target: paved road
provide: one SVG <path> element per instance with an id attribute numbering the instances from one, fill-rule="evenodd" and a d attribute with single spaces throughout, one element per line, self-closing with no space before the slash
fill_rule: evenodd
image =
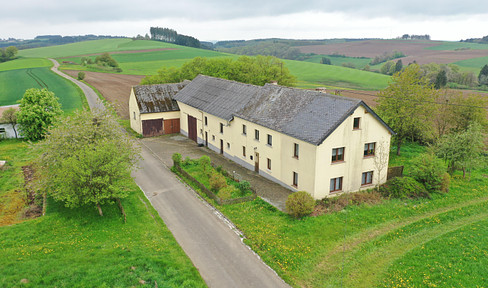
<path id="1" fill-rule="evenodd" d="M 58 70 L 59 64 L 56 60 L 52 59 L 48 59 L 53 62 L 54 66 L 51 69 L 53 72 L 73 82 L 79 87 L 81 88 L 85 95 L 88 103 L 91 110 L 99 109 L 100 110 L 104 110 L 105 108 L 103 104 L 100 100 L 98 96 L 89 86 L 84 83 L 73 78 L 63 73 Z"/>
<path id="2" fill-rule="evenodd" d="M 154 153 L 149 148 L 145 146 L 143 141 L 139 141 L 142 147 L 142 155 L 143 159 L 140 164 L 141 169 L 133 174 L 137 183 L 151 202 L 180 245 L 192 261 L 209 287 L 263 287 L 289 287 L 276 273 L 267 266 L 241 241 L 241 237 L 232 224 L 228 221 L 217 211 L 207 204 L 185 185 L 181 183 Z M 55 65 L 53 71 L 74 82 L 85 92 L 91 108 L 103 106 L 98 102 L 96 93 L 86 85 L 61 73 L 57 69 L 57 62 L 51 59 Z"/>

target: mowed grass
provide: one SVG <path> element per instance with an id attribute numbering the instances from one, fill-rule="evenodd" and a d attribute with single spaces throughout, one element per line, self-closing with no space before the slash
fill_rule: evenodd
<path id="1" fill-rule="evenodd" d="M 480 231 L 471 229 L 473 227 L 485 227 L 488 215 L 487 168 L 474 172 L 470 181 L 460 178 L 458 174 L 452 181 L 451 189 L 448 194 L 434 195 L 432 199 L 410 200 L 389 200 L 374 206 L 365 205 L 347 208 L 342 212 L 296 220 L 277 210 L 262 200 L 220 207 L 224 213 L 248 237 L 245 241 L 269 265 L 292 286 L 299 287 L 375 287 L 383 285 L 391 287 L 401 283 L 400 277 L 412 280 L 404 287 L 430 287 L 423 281 L 427 278 L 441 280 L 455 277 L 457 282 L 446 282 L 458 287 L 473 287 L 486 285 L 481 276 L 471 277 L 471 271 L 476 271 L 481 275 L 488 275 L 488 267 L 483 261 L 470 263 L 471 268 L 467 268 L 467 261 L 459 261 L 451 255 L 459 256 L 466 252 L 473 251 L 467 256 L 482 257 L 487 251 L 482 249 L 488 242 Z M 463 237 L 480 239 L 478 246 L 469 248 L 472 244 L 458 240 L 459 245 L 446 245 L 440 249 L 435 248 L 443 243 L 440 239 L 452 239 L 456 233 L 462 233 Z M 409 164 L 411 157 L 423 151 L 422 147 L 409 144 L 402 151 L 403 155 L 394 159 L 395 163 Z M 452 266 L 450 274 L 438 275 L 439 269 L 421 269 L 437 263 Z M 398 274 L 397 264 L 401 262 L 406 267 L 409 263 L 418 265 L 406 274 Z M 421 251 L 415 260 L 410 260 L 410 251 Z M 412 275 L 422 273 L 422 277 Z M 429 282 L 434 284 L 443 282 Z"/>
<path id="2" fill-rule="evenodd" d="M 130 196 L 122 201 L 127 217 L 127 223 L 124 222 L 117 205 L 103 205 L 104 216 L 100 217 L 97 210 L 93 205 L 75 209 L 66 208 L 62 204 L 49 200 L 46 216 L 10 226 L 0 227 L 0 264 L 1 270 L 0 287 L 156 287 L 156 282 L 159 287 L 206 287 L 198 272 L 138 187 L 133 183 Z M 28 156 L 26 144 L 20 141 L 12 140 L 0 143 L 0 155 L 9 157 L 12 166 L 0 175 L 0 189 L 22 189 L 22 177 L 19 167 L 27 163 L 26 159 L 35 155 Z M 6 199 L 2 197 L 0 201 L 5 204 Z"/>
<path id="3" fill-rule="evenodd" d="M 39 58 L 21 58 L 14 60 L 1 63 L 0 64 L 0 72 L 4 71 L 29 68 L 48 67 L 52 67 L 52 62 L 47 59 Z"/>
<path id="4" fill-rule="evenodd" d="M 0 106 L 16 104 L 23 96 L 26 90 L 32 88 L 37 88 L 39 89 L 46 88 L 50 91 L 54 92 L 62 106 L 62 109 L 67 113 L 82 107 L 82 96 L 80 91 L 69 81 L 57 75 L 50 70 L 50 68 L 44 67 L 42 68 L 33 68 L 4 71 L 0 72 Z"/>
<path id="5" fill-rule="evenodd" d="M 330 65 L 326 65 L 300 61 L 288 60 L 283 60 L 291 73 L 297 77 L 298 81 L 297 86 L 304 88 L 311 88 L 321 86 L 327 86 L 369 90 L 380 90 L 386 88 L 389 82 L 390 77 L 386 75 L 354 69 Z"/>

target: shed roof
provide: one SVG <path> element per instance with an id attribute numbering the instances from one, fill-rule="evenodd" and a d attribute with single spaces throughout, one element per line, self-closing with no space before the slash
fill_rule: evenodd
<path id="1" fill-rule="evenodd" d="M 186 86 L 190 81 L 186 80 L 180 83 L 168 84 L 145 85 L 141 85 L 133 87 L 136 100 L 139 110 L 141 114 L 148 113 L 168 112 L 173 111 L 180 111 L 177 102 L 173 98 L 173 96 Z"/>
<path id="2" fill-rule="evenodd" d="M 364 107 L 393 134 L 394 133 L 362 100 L 328 94 L 322 92 L 291 88 L 270 84 L 263 86 L 257 86 L 205 76 L 199 75 L 175 96 L 176 100 L 211 114 L 229 121 L 235 116 L 315 145 L 319 145 L 349 116 L 360 106 Z"/>

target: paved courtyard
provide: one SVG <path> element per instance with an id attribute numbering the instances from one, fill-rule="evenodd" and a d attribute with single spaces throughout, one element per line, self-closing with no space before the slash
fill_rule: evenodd
<path id="1" fill-rule="evenodd" d="M 284 212 L 286 199 L 292 192 L 292 191 L 259 175 L 255 172 L 245 168 L 217 153 L 205 147 L 200 147 L 193 141 L 181 135 L 165 135 L 160 137 L 146 138 L 142 139 L 141 143 L 151 150 L 155 154 L 159 157 L 162 162 L 169 168 L 173 165 L 171 157 L 174 153 L 180 153 L 184 158 L 189 157 L 193 159 L 199 158 L 204 155 L 208 155 L 214 164 L 223 168 L 230 173 L 236 173 L 241 179 L 249 181 L 260 197 L 280 210 Z"/>

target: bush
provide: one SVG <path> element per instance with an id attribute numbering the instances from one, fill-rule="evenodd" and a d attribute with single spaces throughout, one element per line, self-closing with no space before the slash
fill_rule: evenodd
<path id="1" fill-rule="evenodd" d="M 199 163 L 202 167 L 204 172 L 208 175 L 212 170 L 211 164 L 211 160 L 209 156 L 205 155 L 201 157 L 200 157 L 198 161 Z"/>
<path id="2" fill-rule="evenodd" d="M 397 198 L 430 198 L 430 194 L 423 185 L 411 177 L 406 176 L 404 177 L 396 177 L 391 179 L 381 186 L 379 187 L 379 191 L 384 197 Z"/>
<path id="3" fill-rule="evenodd" d="M 296 218 L 300 218 L 304 216 L 308 215 L 312 213 L 315 206 L 315 201 L 312 196 L 308 193 L 304 191 L 298 191 L 288 196 L 286 203 L 286 210 L 288 214 Z"/>
<path id="4" fill-rule="evenodd" d="M 231 199 L 232 198 L 232 194 L 236 193 L 238 190 L 237 188 L 231 185 L 227 185 L 229 186 L 224 187 L 218 191 L 218 196 L 223 200 Z"/>
<path id="5" fill-rule="evenodd" d="M 187 166 L 191 165 L 193 161 L 192 160 L 191 158 L 187 156 L 183 162 L 182 164 L 183 166 Z"/>
<path id="6" fill-rule="evenodd" d="M 338 212 L 351 205 L 358 206 L 364 204 L 373 205 L 383 202 L 383 197 L 379 192 L 375 190 L 368 190 L 366 191 L 362 191 L 351 193 L 345 193 L 341 195 L 334 197 L 327 197 L 323 199 L 315 209 L 312 216 L 316 216 L 328 213 Z"/>
<path id="7" fill-rule="evenodd" d="M 182 155 L 179 153 L 175 153 L 172 155 L 172 159 L 174 163 L 175 164 L 180 164 L 182 159 Z"/>
<path id="8" fill-rule="evenodd" d="M 219 191 L 223 188 L 227 186 L 227 184 L 226 180 L 224 176 L 218 173 L 214 173 L 210 176 L 209 181 L 209 188 L 215 192 Z"/>
<path id="9" fill-rule="evenodd" d="M 240 190 L 241 194 L 242 195 L 246 193 L 246 192 L 250 190 L 251 186 L 249 182 L 245 180 L 242 181 L 237 184 L 237 188 Z"/>
<path id="10" fill-rule="evenodd" d="M 78 72 L 78 74 L 77 79 L 80 80 L 84 80 L 85 76 L 85 73 L 83 72 Z"/>
<path id="11" fill-rule="evenodd" d="M 449 174 L 450 173 L 445 172 L 442 179 L 441 188 L 441 192 L 446 193 L 450 192 L 449 191 L 450 179 L 451 178 Z"/>
<path id="12" fill-rule="evenodd" d="M 443 181 L 445 177 L 446 168 L 442 160 L 434 156 L 433 154 L 427 153 L 419 156 L 412 161 L 412 166 L 411 170 L 410 175 L 414 179 L 424 185 L 428 192 L 432 193 L 442 191 L 443 187 Z"/>

